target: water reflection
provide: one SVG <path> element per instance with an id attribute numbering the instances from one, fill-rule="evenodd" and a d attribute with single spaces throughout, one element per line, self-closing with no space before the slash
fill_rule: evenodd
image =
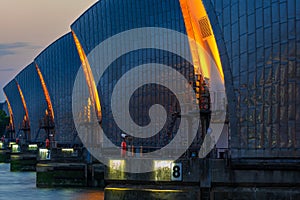
<path id="1" fill-rule="evenodd" d="M 10 172 L 10 164 L 0 164 L 0 200 L 13 200 L 17 199 L 28 200 L 36 199 L 47 200 L 92 200 L 104 200 L 104 195 L 103 191 L 98 190 L 82 189 L 65 189 L 51 188 L 53 189 L 36 188 L 36 172 Z"/>

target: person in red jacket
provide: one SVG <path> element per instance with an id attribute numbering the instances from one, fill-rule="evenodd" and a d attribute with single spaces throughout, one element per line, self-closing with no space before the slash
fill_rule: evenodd
<path id="1" fill-rule="evenodd" d="M 121 157 L 125 157 L 126 155 L 126 151 L 127 145 L 125 139 L 126 135 L 124 134 L 121 135 L 123 139 L 121 143 Z"/>
<path id="2" fill-rule="evenodd" d="M 45 142 L 46 144 L 46 145 L 47 150 L 50 146 L 50 140 L 47 138 Z"/>

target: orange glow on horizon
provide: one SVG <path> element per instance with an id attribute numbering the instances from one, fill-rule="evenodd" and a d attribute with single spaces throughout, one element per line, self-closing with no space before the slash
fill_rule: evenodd
<path id="1" fill-rule="evenodd" d="M 27 105 L 22 91 L 18 82 L 17 81 L 16 79 L 15 81 L 19 92 L 22 102 L 25 113 L 25 117 L 27 117 L 23 119 L 29 120 L 28 121 L 29 126 L 30 124 L 28 112 Z"/>
<path id="2" fill-rule="evenodd" d="M 97 113 L 97 117 L 99 121 L 102 121 L 102 114 L 100 100 L 97 89 L 92 71 L 89 63 L 85 53 L 81 45 L 79 40 L 74 32 L 72 30 L 72 33 L 77 49 L 82 65 L 83 71 L 85 75 L 86 82 L 88 86 L 89 90 L 90 97 L 92 105 L 95 105 L 96 113 Z"/>
<path id="3" fill-rule="evenodd" d="M 4 93 L 8 107 L 8 109 L 10 117 L 10 124 L 14 130 L 14 124 L 13 113 L 11 105 L 5 92 Z"/>
<path id="4" fill-rule="evenodd" d="M 42 74 L 36 62 L 35 65 L 42 87 L 45 97 L 47 105 L 47 109 L 52 119 L 54 120 L 54 113 L 52 104 L 50 96 L 45 82 Z"/>
<path id="5" fill-rule="evenodd" d="M 211 73 L 210 70 L 210 63 L 209 58 L 207 54 L 203 52 L 203 50 L 207 52 L 213 59 L 218 69 L 221 78 L 224 82 L 224 76 L 221 62 L 219 53 L 214 34 L 213 33 L 211 25 L 205 9 L 203 4 L 201 0 L 180 0 L 180 3 L 185 24 L 187 33 L 187 35 L 198 44 L 191 42 L 190 47 L 194 66 L 195 74 L 202 74 L 206 78 L 210 78 Z M 199 45 L 203 48 L 198 48 L 197 45 Z"/>

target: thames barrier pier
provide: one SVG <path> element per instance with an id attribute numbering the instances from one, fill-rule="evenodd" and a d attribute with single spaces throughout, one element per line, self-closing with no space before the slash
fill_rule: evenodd
<path id="1" fill-rule="evenodd" d="M 36 171 L 36 187 L 85 187 L 104 188 L 104 198 L 108 200 L 127 199 L 197 199 L 201 200 L 244 199 L 283 199 L 296 200 L 300 198 L 300 0 L 247 0 L 243 1 L 229 0 L 99 0 L 70 25 L 69 31 L 46 48 L 37 56 L 3 88 L 7 100 L 0 107 L 7 115 L 6 128 L 0 141 L 0 162 L 10 162 L 12 171 Z"/>

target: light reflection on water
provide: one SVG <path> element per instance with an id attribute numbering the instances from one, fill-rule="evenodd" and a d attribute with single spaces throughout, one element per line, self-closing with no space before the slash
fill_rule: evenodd
<path id="1" fill-rule="evenodd" d="M 36 172 L 10 172 L 10 164 L 0 164 L 0 200 L 14 200 L 18 199 L 25 200 L 32 200 L 36 199 L 47 200 L 104 200 L 104 195 L 103 191 L 98 190 L 82 189 L 63 189 L 53 188 L 49 189 L 39 188 L 36 187 Z"/>

